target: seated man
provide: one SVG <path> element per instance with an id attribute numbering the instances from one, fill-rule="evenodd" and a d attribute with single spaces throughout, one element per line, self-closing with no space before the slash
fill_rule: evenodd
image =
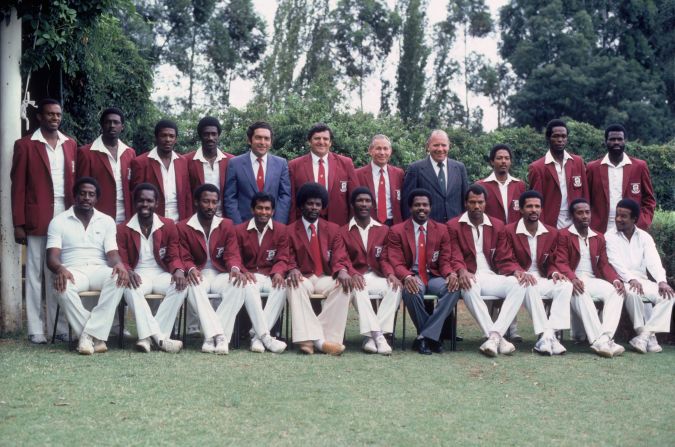
<path id="1" fill-rule="evenodd" d="M 230 220 L 215 215 L 220 198 L 219 188 L 211 184 L 203 184 L 196 189 L 194 195 L 194 205 L 197 211 L 191 218 L 177 223 L 184 266 L 188 269 L 187 280 L 191 286 L 188 291 L 188 295 L 193 294 L 194 302 L 200 305 L 208 302 L 208 293 L 217 293 L 221 295 L 222 300 L 216 312 L 223 331 L 223 337 L 210 337 L 207 333 L 202 347 L 202 352 L 214 352 L 227 355 L 229 342 L 232 335 L 235 319 L 241 307 L 245 305 L 255 331 L 267 349 L 274 352 L 283 351 L 278 342 L 269 335 L 259 297 L 246 293 L 244 289 L 247 279 L 241 272 L 242 264 L 234 228 Z M 198 308 L 197 313 L 201 315 L 202 311 Z"/>
<path id="2" fill-rule="evenodd" d="M 133 200 L 135 213 L 126 224 L 119 224 L 117 228 L 117 241 L 121 259 L 129 273 L 129 287 L 125 291 L 125 299 L 135 315 L 136 325 L 139 340 L 136 345 L 139 350 L 146 353 L 151 351 L 151 340 L 160 346 L 170 343 L 180 344 L 180 341 L 168 340 L 178 312 L 187 294 L 187 284 L 180 255 L 178 233 L 174 222 L 155 213 L 159 192 L 155 186 L 149 183 L 140 183 L 133 192 Z M 205 333 L 222 337 L 222 331 L 210 304 L 207 300 L 205 308 L 211 312 L 203 314 L 202 323 Z M 156 292 L 165 296 L 154 318 L 144 295 Z M 200 308 L 193 303 L 193 307 Z"/>
<path id="3" fill-rule="evenodd" d="M 590 229 L 591 213 L 590 205 L 586 199 L 578 198 L 570 203 L 568 212 L 574 225 L 559 231 L 551 277 L 555 280 L 566 278 L 573 283 L 572 309 L 581 319 L 593 351 L 600 356 L 609 358 L 620 355 L 626 350 L 612 340 L 619 322 L 623 303 L 624 287 L 616 272 L 608 262 L 604 236 Z M 602 323 L 593 301 L 602 301 L 604 305 L 602 312 Z"/>
<path id="4" fill-rule="evenodd" d="M 626 307 L 638 335 L 628 342 L 638 353 L 657 352 L 663 351 L 655 336 L 655 332 L 669 332 L 675 296 L 673 289 L 668 285 L 666 275 L 653 239 L 647 232 L 637 227 L 637 223 L 640 218 L 640 205 L 632 199 L 622 199 L 616 205 L 615 228 L 606 234 L 608 260 L 626 286 Z M 644 299 L 653 306 L 650 318 L 645 316 Z M 657 281 L 649 280 L 648 273 Z"/>
<path id="5" fill-rule="evenodd" d="M 410 314 L 418 334 L 415 345 L 419 353 L 425 355 L 442 352 L 441 336 L 444 323 L 453 311 L 460 296 L 454 264 L 461 265 L 461 261 L 453 258 L 455 251 L 444 226 L 430 219 L 432 204 L 431 193 L 425 189 L 412 189 L 407 198 L 410 217 L 403 222 L 392 227 L 389 236 L 387 254 L 395 274 L 403 283 L 403 300 Z M 430 316 L 425 307 L 424 294 L 432 294 L 438 296 L 437 304 Z"/>
<path id="6" fill-rule="evenodd" d="M 315 349 L 330 355 L 340 355 L 344 350 L 343 341 L 349 305 L 351 278 L 348 273 L 349 261 L 338 226 L 319 217 L 322 210 L 328 206 L 328 192 L 321 184 L 309 182 L 298 188 L 296 202 L 302 216 L 288 228 L 289 246 L 288 298 L 293 322 L 292 333 L 293 342 L 299 344 L 301 352 L 312 355 Z M 309 296 L 314 293 L 326 295 L 321 312 L 318 316 L 314 313 Z"/>
<path id="7" fill-rule="evenodd" d="M 400 303 L 402 286 L 388 260 L 386 244 L 390 228 L 370 217 L 374 202 L 372 193 L 368 188 L 358 187 L 352 193 L 350 200 L 354 215 L 349 224 L 341 228 L 341 234 L 350 259 L 350 274 L 352 278 L 352 299 L 359 313 L 360 333 L 365 337 L 363 348 L 365 352 L 390 355 L 392 350 L 382 333 L 393 333 L 395 316 Z M 382 298 L 376 315 L 373 309 L 370 298 L 371 293 Z"/>
<path id="8" fill-rule="evenodd" d="M 553 260 L 553 254 L 558 233 L 556 229 L 539 221 L 543 205 L 543 197 L 539 192 L 531 190 L 521 194 L 519 198 L 519 208 L 522 218 L 505 227 L 507 243 L 517 262 L 516 267 L 526 279 L 527 287 L 525 302 L 527 308 L 532 317 L 535 334 L 541 336 L 534 348 L 538 353 L 553 355 L 563 354 L 566 350 L 555 336 L 555 331 L 570 329 L 570 303 L 573 287 L 569 281 L 552 280 L 546 279 Z M 550 317 L 546 316 L 542 297 L 552 299 Z M 514 272 L 501 270 L 501 273 L 509 274 Z"/>
<path id="9" fill-rule="evenodd" d="M 458 246 L 463 259 L 463 265 L 458 272 L 458 280 L 467 309 L 473 315 L 488 340 L 481 345 L 480 350 L 483 354 L 492 357 L 502 354 L 512 354 L 516 349 L 514 345 L 505 339 L 504 335 L 517 313 L 524 299 L 526 291 L 524 273 L 514 266 L 513 255 L 508 246 L 502 221 L 485 215 L 486 191 L 480 184 L 472 184 L 467 190 L 465 197 L 465 213 L 449 221 L 447 225 L 452 246 Z M 498 318 L 493 322 L 482 295 L 495 296 L 504 299 Z M 496 274 L 499 270 L 514 272 L 514 276 L 505 276 Z"/>
<path id="10" fill-rule="evenodd" d="M 74 206 L 54 217 L 49 225 L 47 235 L 47 266 L 54 274 L 54 291 L 59 304 L 63 309 L 69 323 L 79 338 L 78 353 L 85 355 L 107 351 L 106 341 L 111 327 L 117 306 L 128 282 L 128 274 L 118 254 L 114 219 L 94 209 L 101 191 L 96 180 L 90 177 L 82 177 L 76 181 L 73 187 Z M 90 313 L 84 307 L 78 293 L 86 290 L 101 290 L 97 304 Z"/>
<path id="11" fill-rule="evenodd" d="M 280 316 L 286 301 L 285 275 L 288 269 L 288 247 L 287 228 L 284 224 L 273 221 L 276 201 L 273 195 L 267 192 L 256 192 L 251 199 L 251 212 L 253 216 L 250 220 L 243 222 L 235 227 L 238 244 L 240 248 L 243 266 L 242 271 L 247 280 L 246 293 L 252 295 L 256 301 L 261 301 L 260 295 L 264 292 L 268 294 L 264 311 L 267 333 L 271 331 Z M 252 328 L 250 351 L 261 353 L 265 351 L 265 344 Z M 268 342 L 272 352 L 281 352 L 286 348 L 286 344 L 278 340 Z"/>

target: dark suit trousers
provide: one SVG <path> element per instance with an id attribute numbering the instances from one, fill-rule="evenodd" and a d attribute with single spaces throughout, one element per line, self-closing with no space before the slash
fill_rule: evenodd
<path id="1" fill-rule="evenodd" d="M 404 290 L 402 296 L 404 302 L 419 335 L 432 340 L 436 341 L 440 340 L 444 324 L 446 320 L 451 314 L 461 295 L 460 291 L 448 292 L 445 279 L 441 277 L 433 277 L 432 275 L 427 286 L 422 285 L 418 294 L 410 294 Z M 424 296 L 426 294 L 432 294 L 439 297 L 436 306 L 431 314 L 426 310 Z"/>

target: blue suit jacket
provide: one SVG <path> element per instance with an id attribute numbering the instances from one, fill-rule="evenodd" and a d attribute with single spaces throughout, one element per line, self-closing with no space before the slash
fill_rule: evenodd
<path id="1" fill-rule="evenodd" d="M 411 216 L 408 205 L 408 196 L 414 188 L 423 188 L 429 190 L 432 196 L 432 202 L 430 218 L 438 222 L 444 223 L 460 214 L 464 211 L 464 196 L 468 188 L 468 177 L 466 169 L 463 163 L 447 158 L 448 178 L 446 191 L 442 191 L 435 171 L 429 156 L 424 159 L 411 163 L 406 171 L 403 184 L 403 196 L 401 202 L 403 220 Z"/>
<path id="2" fill-rule="evenodd" d="M 249 150 L 245 153 L 230 159 L 228 166 L 223 199 L 223 207 L 225 215 L 232 220 L 236 225 L 252 218 L 251 207 L 251 199 L 258 189 L 252 166 Z M 276 201 L 275 211 L 273 219 L 284 224 L 288 222 L 291 201 L 290 192 L 290 182 L 287 161 L 280 157 L 268 154 L 264 190 L 274 196 Z"/>

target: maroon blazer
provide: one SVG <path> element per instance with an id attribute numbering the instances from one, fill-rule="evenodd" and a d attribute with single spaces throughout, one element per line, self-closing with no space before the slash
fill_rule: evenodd
<path id="1" fill-rule="evenodd" d="M 507 224 L 507 217 L 504 211 L 504 205 L 497 181 L 487 181 L 484 179 L 477 182 L 487 190 L 488 194 L 486 201 L 485 213 L 489 216 L 498 219 L 503 223 Z M 507 186 L 508 219 L 508 223 L 517 222 L 520 218 L 519 197 L 526 189 L 525 183 L 520 180 L 514 180 Z"/>
<path id="2" fill-rule="evenodd" d="M 101 191 L 101 195 L 97 202 L 96 209 L 116 219 L 116 208 L 117 195 L 115 179 L 111 164 L 108 156 L 100 151 L 91 151 L 91 144 L 80 147 L 77 153 L 77 178 L 85 176 L 89 176 L 94 178 L 98 181 Z M 131 177 L 131 162 L 136 156 L 134 148 L 128 147 L 124 151 L 120 157 L 120 168 L 124 201 L 125 215 L 127 219 L 134 214 L 131 192 L 129 185 Z"/>
<path id="3" fill-rule="evenodd" d="M 391 165 L 387 163 L 387 172 L 390 184 L 390 198 L 392 209 L 393 219 L 393 223 L 397 224 L 403 221 L 401 214 L 401 209 L 402 187 L 405 173 L 402 169 Z M 376 219 L 377 217 L 377 189 L 373 182 L 372 169 L 372 163 L 355 170 L 358 186 L 368 187 L 375 198 L 371 212 L 371 216 Z"/>
<path id="4" fill-rule="evenodd" d="M 640 206 L 640 215 L 636 225 L 647 232 L 652 223 L 656 202 L 647 162 L 630 156 L 631 164 L 623 166 L 622 197 L 635 200 Z M 609 210 L 609 192 L 608 165 L 601 164 L 602 158 L 590 162 L 587 167 L 587 173 L 590 195 L 590 202 L 592 211 L 591 220 L 591 227 L 604 233 L 607 229 Z"/>
<path id="5" fill-rule="evenodd" d="M 330 152 L 328 156 L 328 207 L 321 211 L 321 217 L 339 226 L 347 224 L 351 215 L 349 200 L 351 192 L 356 188 L 357 181 L 353 163 L 350 158 Z M 301 213 L 296 204 L 296 195 L 301 186 L 308 182 L 314 182 L 311 152 L 305 155 L 292 160 L 288 163 L 291 186 L 291 210 L 288 223 L 301 219 Z"/>
<path id="6" fill-rule="evenodd" d="M 47 228 L 54 215 L 54 192 L 50 164 L 44 143 L 32 139 L 32 133 L 15 141 L 11 172 L 11 194 L 13 223 L 14 227 L 23 226 L 27 234 L 31 236 L 43 236 L 47 234 Z M 65 209 L 69 208 L 73 201 L 72 190 L 75 182 L 77 150 L 76 142 L 68 136 L 62 146 L 64 155 L 64 193 Z"/>
<path id="7" fill-rule="evenodd" d="M 386 277 L 395 273 L 387 257 L 387 246 L 389 227 L 384 225 L 371 227 L 368 232 L 368 247 L 364 247 L 358 228 L 354 227 L 350 231 L 347 224 L 340 229 L 350 261 L 350 266 L 349 273 L 352 275 L 357 273 L 362 275 L 371 270 L 380 277 Z"/>
<path id="8" fill-rule="evenodd" d="M 265 233 L 261 242 L 258 242 L 258 235 L 256 229 L 247 230 L 250 220 L 235 226 L 235 230 L 239 247 L 240 247 L 243 265 L 242 272 L 248 272 L 259 273 L 268 276 L 278 273 L 285 277 L 288 270 L 289 252 L 287 230 L 286 226 L 278 222 L 273 222 L 273 229 L 268 229 Z"/>
<path id="9" fill-rule="evenodd" d="M 462 261 L 456 257 L 456 248 L 452 246 L 445 226 L 432 220 L 427 221 L 427 231 L 426 250 L 427 256 L 427 269 L 432 275 L 445 278 L 449 275 L 463 266 Z M 411 269 L 414 264 L 417 244 L 412 217 L 403 222 L 391 227 L 388 238 L 387 256 L 396 276 L 401 280 L 414 273 Z"/>
<path id="10" fill-rule="evenodd" d="M 221 272 L 229 273 L 234 266 L 242 270 L 242 263 L 234 227 L 230 219 L 223 218 L 220 224 L 211 230 L 208 248 L 212 263 L 215 269 Z M 203 269 L 207 261 L 206 240 L 201 232 L 187 225 L 189 218 L 176 223 L 180 240 L 180 251 L 183 264 L 188 271 L 192 268 Z"/>
<path id="11" fill-rule="evenodd" d="M 153 253 L 157 264 L 163 268 L 166 272 L 173 273 L 175 270 L 184 268 L 180 256 L 180 248 L 178 233 L 175 223 L 172 220 L 158 216 L 164 225 L 153 232 L 152 236 L 153 240 Z M 128 227 L 125 222 L 117 225 L 117 241 L 119 253 L 123 263 L 127 269 L 134 269 L 137 265 L 139 261 L 139 256 L 141 236 L 138 232 Z"/>
<path id="12" fill-rule="evenodd" d="M 492 226 L 485 225 L 482 227 L 484 232 L 483 239 L 483 253 L 491 268 L 494 272 L 498 273 L 502 271 L 507 272 L 512 272 L 518 269 L 513 258 L 513 254 L 507 243 L 504 229 L 504 225 L 499 219 L 490 219 Z M 461 215 L 454 218 L 447 223 L 447 229 L 452 246 L 458 247 L 467 270 L 472 273 L 476 273 L 477 269 L 476 250 L 471 227 L 463 222 L 459 222 Z"/>
<path id="13" fill-rule="evenodd" d="M 349 271 L 350 264 L 343 240 L 340 234 L 340 227 L 333 223 L 318 218 L 318 235 L 321 251 L 323 268 L 324 274 L 328 274 L 334 277 L 343 269 Z M 289 270 L 294 269 L 298 269 L 304 276 L 308 277 L 314 274 L 314 265 L 310 253 L 310 243 L 302 220 L 301 218 L 288 226 L 289 252 Z"/>
<path id="14" fill-rule="evenodd" d="M 506 226 L 505 229 L 506 240 L 509 248 L 512 252 L 517 263 L 511 266 L 519 270 L 526 271 L 530 269 L 531 265 L 531 254 L 527 236 L 522 234 L 516 234 L 516 228 L 519 222 L 517 221 Z M 537 237 L 537 251 L 536 255 L 537 263 L 537 267 L 540 275 L 545 278 L 551 273 L 549 270 L 554 264 L 554 255 L 558 233 L 556 228 L 544 224 L 548 232 Z M 516 270 L 503 270 L 499 273 L 508 274 L 512 274 Z"/>
<path id="15" fill-rule="evenodd" d="M 197 151 L 194 151 L 184 155 L 188 163 L 188 169 L 191 191 L 193 192 L 201 185 L 205 183 L 204 170 L 203 162 L 194 159 Z M 229 160 L 235 156 L 222 150 L 221 152 L 225 157 L 218 162 L 219 168 L 220 180 L 221 184 L 216 186 L 221 190 L 221 200 L 222 202 L 222 197 L 225 187 L 226 176 Z"/>
<path id="16" fill-rule="evenodd" d="M 539 191 L 544 196 L 544 204 L 541 217 L 541 221 L 548 225 L 556 226 L 562 199 L 557 173 L 553 164 L 545 164 L 545 157 L 542 157 L 529 165 L 528 174 L 528 179 L 531 189 Z M 576 155 L 570 154 L 572 158 L 565 165 L 568 204 L 577 198 L 584 198 L 588 199 L 588 185 L 585 167 L 583 159 Z"/>
<path id="17" fill-rule="evenodd" d="M 155 185 L 160 190 L 160 197 L 156 209 L 157 214 L 164 216 L 165 212 L 165 204 L 161 164 L 156 160 L 149 158 L 149 151 L 133 159 L 130 164 L 131 172 L 130 190 L 132 191 L 139 184 L 145 182 Z M 174 160 L 174 168 L 176 176 L 176 185 L 179 219 L 184 220 L 192 216 L 193 203 L 188 170 L 188 164 L 186 159 L 183 155 L 178 155 L 178 159 Z"/>
<path id="18" fill-rule="evenodd" d="M 554 258 L 554 263 L 553 268 L 549 268 L 550 273 L 557 272 L 566 276 L 571 280 L 576 279 L 575 271 L 580 261 L 580 255 L 579 238 L 574 234 L 570 233 L 568 227 L 559 231 Z M 605 239 L 601 232 L 595 236 L 589 238 L 589 248 L 593 272 L 596 277 L 604 279 L 612 283 L 619 278 L 613 267 L 609 264 L 606 252 L 606 246 Z"/>

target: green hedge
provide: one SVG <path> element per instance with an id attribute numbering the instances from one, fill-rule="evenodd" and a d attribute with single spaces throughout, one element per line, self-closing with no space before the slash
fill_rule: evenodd
<path id="1" fill-rule="evenodd" d="M 671 211 L 665 211 L 657 210 L 654 217 L 653 224 L 650 231 L 655 241 L 670 284 L 675 286 L 675 212 Z"/>

